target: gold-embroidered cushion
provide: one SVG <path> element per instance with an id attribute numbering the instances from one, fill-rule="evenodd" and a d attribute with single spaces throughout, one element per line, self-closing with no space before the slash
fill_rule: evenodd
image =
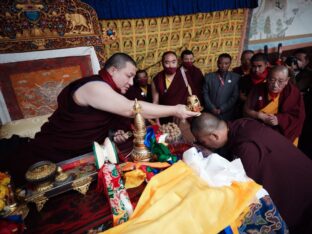
<path id="1" fill-rule="evenodd" d="M 0 130 L 0 138 L 10 138 L 13 134 L 23 137 L 28 137 L 33 138 L 36 133 L 40 131 L 41 127 L 48 119 L 48 117 L 52 114 L 48 114 L 46 115 L 38 116 L 30 118 L 22 119 L 10 122 L 3 125 Z"/>

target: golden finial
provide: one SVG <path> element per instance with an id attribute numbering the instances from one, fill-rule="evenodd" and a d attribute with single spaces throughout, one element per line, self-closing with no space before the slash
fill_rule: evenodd
<path id="1" fill-rule="evenodd" d="M 134 113 L 138 113 L 141 112 L 141 105 L 139 103 L 137 99 L 136 98 L 133 106 L 133 109 Z"/>

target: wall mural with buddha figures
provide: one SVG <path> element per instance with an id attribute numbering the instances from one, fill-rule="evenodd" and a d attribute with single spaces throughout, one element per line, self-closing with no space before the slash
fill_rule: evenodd
<path id="1" fill-rule="evenodd" d="M 179 56 L 184 49 L 189 49 L 193 51 L 195 56 L 195 65 L 199 67 L 204 73 L 215 70 L 217 57 L 222 53 L 230 53 L 233 58 L 232 66 L 236 66 L 239 62 L 240 54 L 244 41 L 248 12 L 246 9 L 238 9 L 234 10 L 228 10 L 209 13 L 200 13 L 189 15 L 184 15 L 164 17 L 139 19 L 111 20 L 100 20 L 101 27 L 103 32 L 104 46 L 105 56 L 109 57 L 113 53 L 120 51 L 127 53 L 134 57 L 140 69 L 146 69 L 151 77 L 162 69 L 160 61 L 162 55 L 165 51 L 172 50 L 176 52 Z"/>

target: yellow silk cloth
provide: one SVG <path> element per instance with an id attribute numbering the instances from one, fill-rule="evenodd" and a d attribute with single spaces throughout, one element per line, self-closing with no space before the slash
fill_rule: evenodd
<path id="1" fill-rule="evenodd" d="M 127 222 L 106 231 L 105 233 L 131 233 L 135 234 L 158 233 L 168 233 L 172 234 L 177 233 L 208 233 L 210 234 L 217 233 L 229 225 L 235 226 L 235 224 L 240 215 L 250 203 L 252 199 L 261 186 L 252 181 L 242 183 L 234 182 L 231 186 L 217 187 L 211 187 L 194 173 L 184 162 L 180 161 L 164 171 L 153 177 L 143 192 L 136 208 L 133 214 Z"/>
<path id="2" fill-rule="evenodd" d="M 277 97 L 263 108 L 260 111 L 267 114 L 276 114 L 278 113 L 279 97 L 280 95 L 277 96 Z M 293 145 L 297 147 L 298 145 L 298 138 L 297 136 L 293 142 Z"/>
<path id="3" fill-rule="evenodd" d="M 164 169 L 170 166 L 170 164 L 166 162 L 125 162 L 121 168 L 121 169 L 124 173 L 123 178 L 124 176 L 125 184 L 125 188 L 128 189 L 137 187 L 143 183 L 146 178 L 146 175 L 142 170 L 138 169 L 142 166 L 148 166 L 152 168 Z"/>
<path id="4" fill-rule="evenodd" d="M 146 178 L 146 174 L 141 170 L 138 169 L 124 173 L 123 178 L 124 176 L 125 184 L 125 188 L 127 189 L 134 188 L 139 186 L 143 183 Z"/>
<path id="5" fill-rule="evenodd" d="M 170 166 L 170 164 L 166 162 L 126 162 L 122 164 L 121 169 L 123 171 L 128 171 L 136 169 L 139 169 L 142 165 L 149 166 L 149 167 L 161 169 L 166 168 Z"/>

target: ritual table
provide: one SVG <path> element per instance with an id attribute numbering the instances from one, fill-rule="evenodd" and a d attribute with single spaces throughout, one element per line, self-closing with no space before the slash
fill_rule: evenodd
<path id="1" fill-rule="evenodd" d="M 26 233 L 86 233 L 91 230 L 99 228 L 101 230 L 106 230 L 112 226 L 112 215 L 110 207 L 104 195 L 96 191 L 96 180 L 91 185 L 85 196 L 75 191 L 70 191 L 52 198 L 48 201 L 40 212 L 38 212 L 34 204 L 30 204 L 30 211 L 25 221 Z M 142 185 L 134 189 L 127 190 L 129 194 L 132 203 L 136 204 L 146 184 L 142 184 Z"/>

